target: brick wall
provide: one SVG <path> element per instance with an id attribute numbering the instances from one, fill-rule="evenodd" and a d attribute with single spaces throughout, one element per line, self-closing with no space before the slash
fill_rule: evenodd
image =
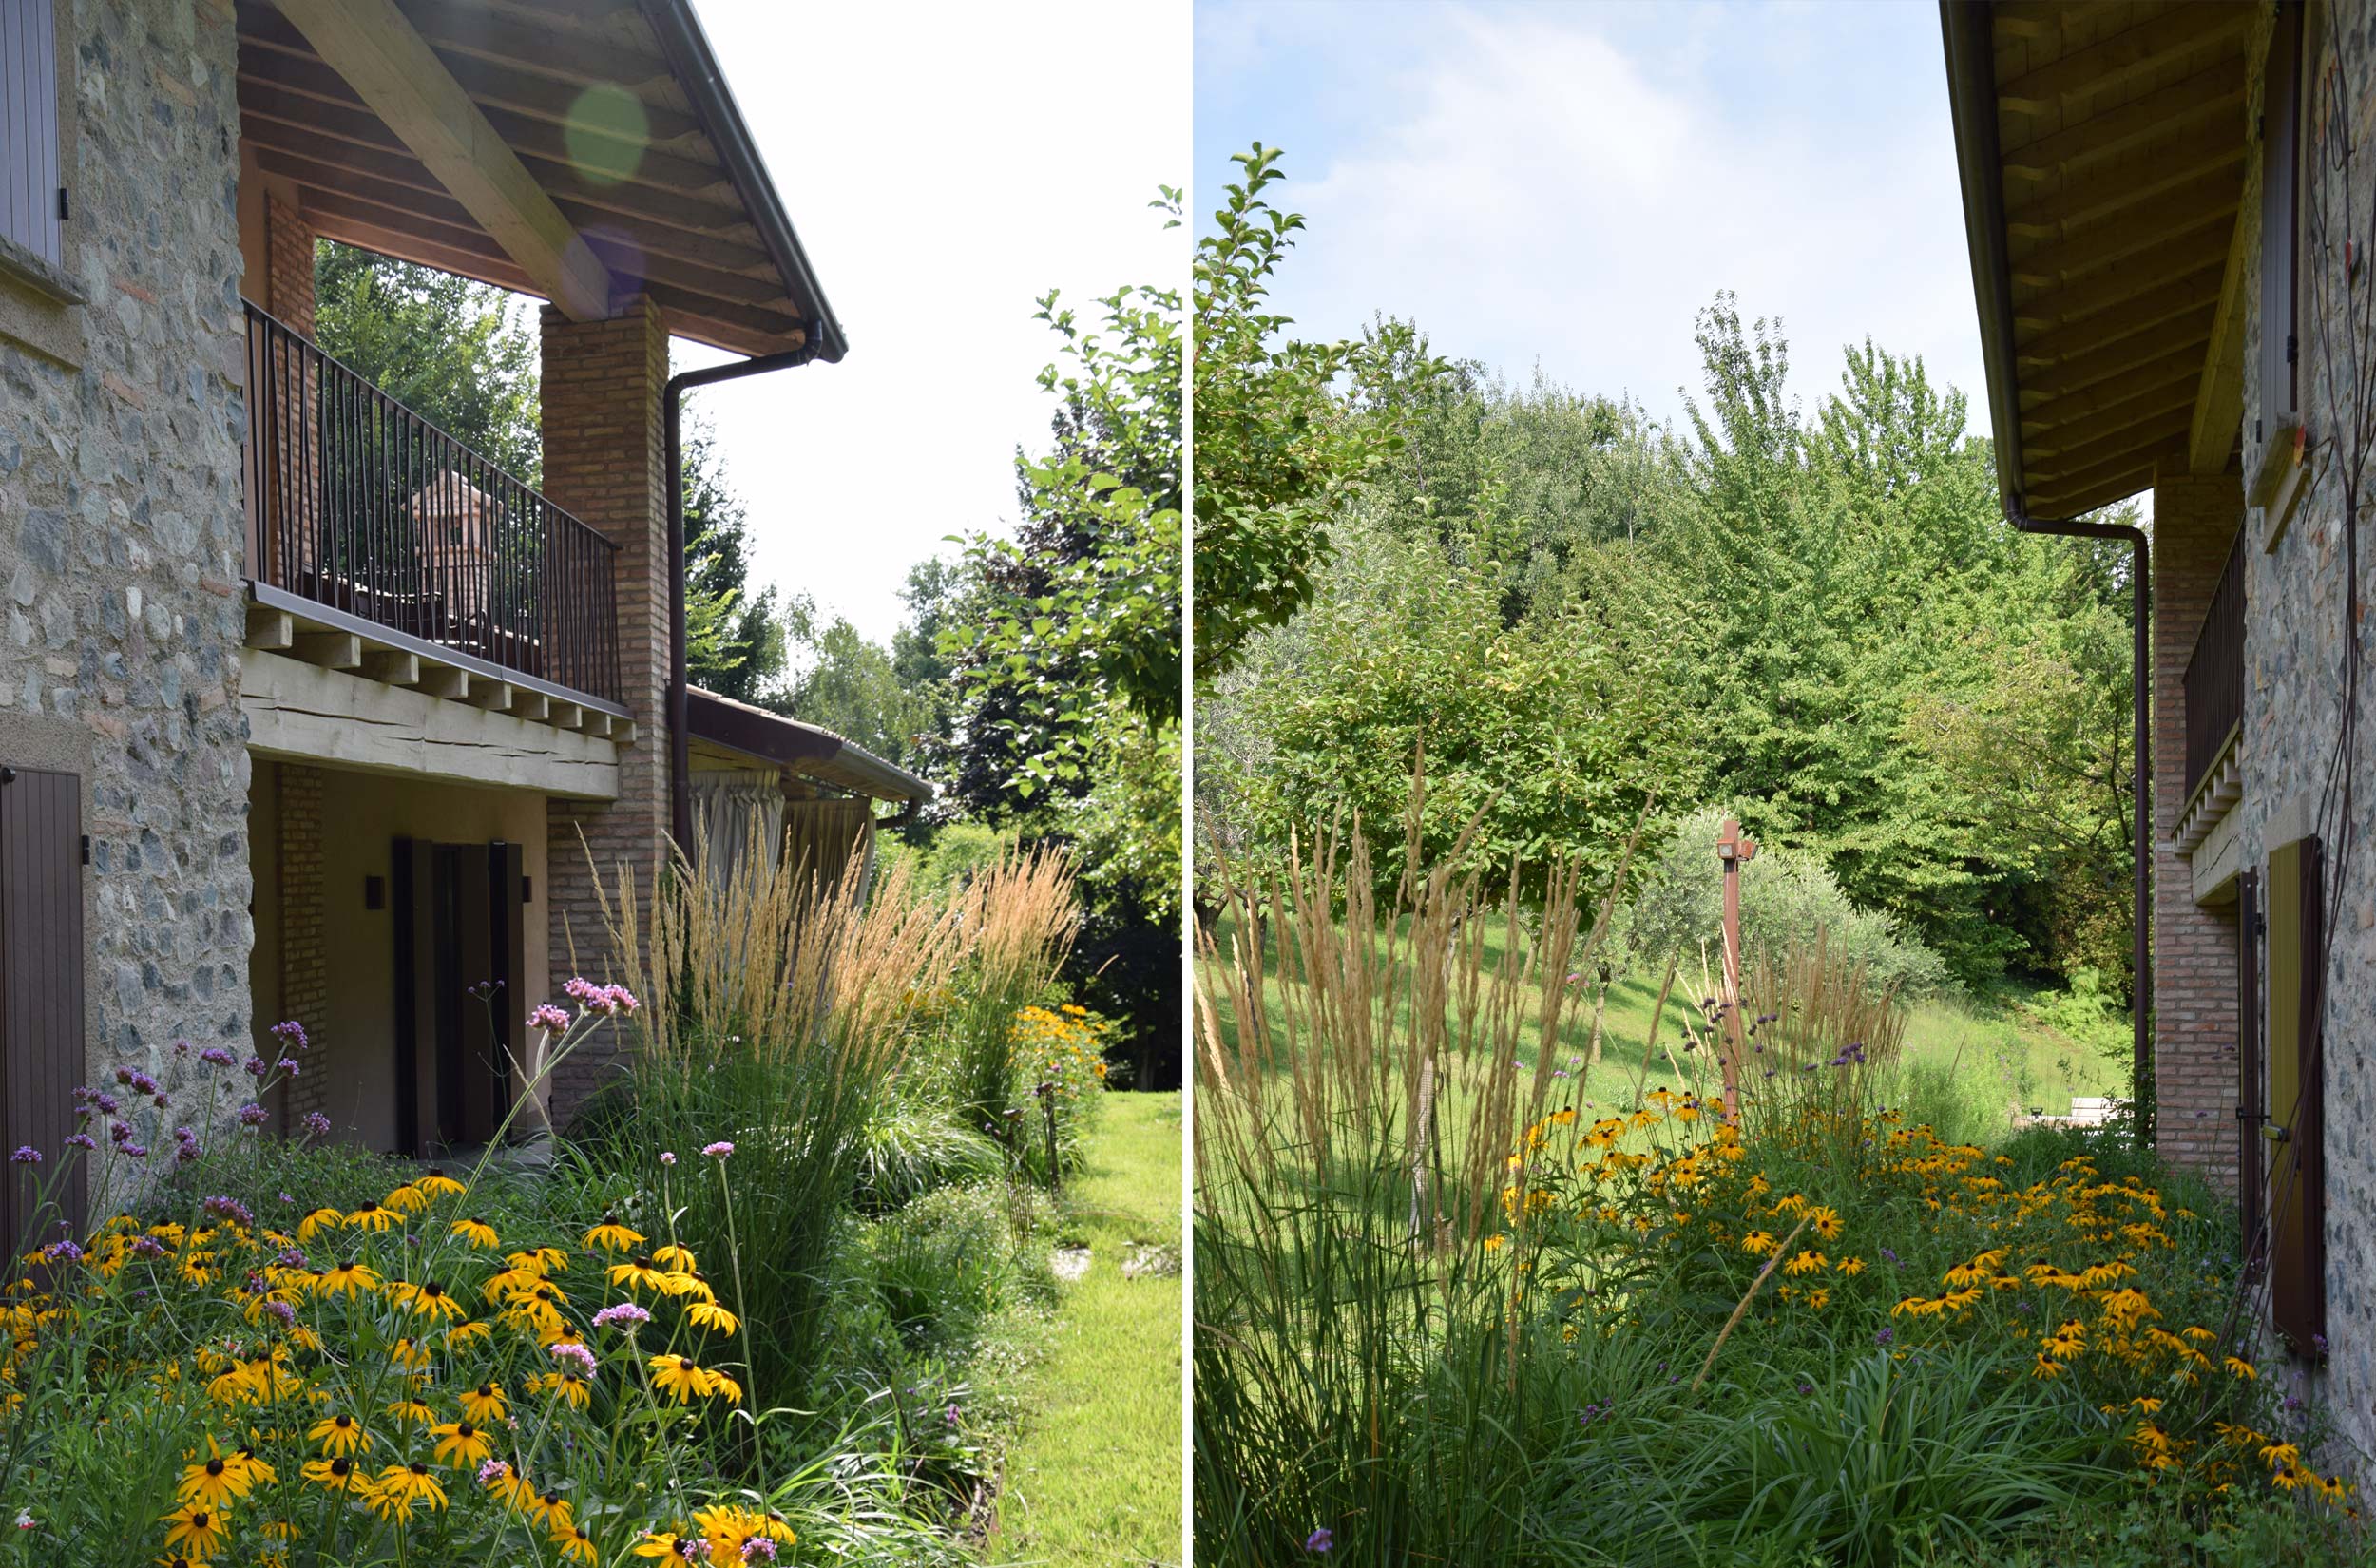
<path id="1" fill-rule="evenodd" d="M 2157 479 L 2154 493 L 2153 551 L 2154 1008 L 2158 1146 L 2167 1158 L 2200 1171 L 2232 1192 L 2235 1177 L 2236 920 L 2234 907 L 2208 908 L 2195 904 L 2190 864 L 2171 844 L 2186 797 L 2183 678 L 2244 510 L 2240 479 L 2170 476 Z"/>
<path id="2" fill-rule="evenodd" d="M 301 1075 L 284 1089 L 279 1109 L 282 1130 L 292 1132 L 310 1111 L 327 1112 L 338 1048 L 328 1026 L 329 982 L 326 945 L 325 867 L 323 843 L 325 775 L 321 769 L 286 763 L 277 766 L 278 836 L 276 848 L 281 925 L 280 998 L 283 1018 L 302 1023 L 316 1049 L 300 1057 Z M 261 1020 L 259 1049 L 270 1056 L 275 1046 L 261 1032 L 278 1020 Z"/>
<path id="3" fill-rule="evenodd" d="M 624 982 L 630 969 L 607 944 L 596 881 L 615 898 L 623 867 L 634 870 L 640 928 L 648 929 L 649 892 L 664 846 L 668 817 L 664 695 L 668 671 L 668 562 L 661 395 L 667 374 L 667 332 L 660 310 L 639 296 L 609 320 L 578 324 L 551 307 L 543 312 L 542 420 L 545 490 L 554 501 L 622 546 L 615 564 L 623 698 L 639 727 L 638 740 L 620 752 L 620 795 L 608 804 L 551 800 L 547 806 L 553 993 L 573 973 Z M 616 1038 L 590 1040 L 559 1071 L 552 1089 L 555 1121 L 561 1126 L 615 1070 Z"/>
<path id="4" fill-rule="evenodd" d="M 315 234 L 297 208 L 274 196 L 266 197 L 267 271 L 264 309 L 289 327 L 309 337 L 314 333 L 316 316 Z"/>

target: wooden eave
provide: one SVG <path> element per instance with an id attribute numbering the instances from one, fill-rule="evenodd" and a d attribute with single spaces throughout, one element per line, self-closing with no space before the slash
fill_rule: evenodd
<path id="1" fill-rule="evenodd" d="M 2237 353 L 2229 325 L 2239 271 L 2231 264 L 2251 143 L 2245 120 L 2247 55 L 2252 0 L 2001 0 L 1991 5 L 1942 0 L 1950 90 L 2001 471 L 2009 511 L 2038 520 L 2076 518 L 2143 489 L 2174 464 L 2217 472 L 2233 461 L 2237 433 L 2197 419 L 2198 409 L 2227 409 L 2226 361 Z"/>
<path id="2" fill-rule="evenodd" d="M 829 361 L 841 356 L 843 338 L 683 0 L 392 0 L 390 20 L 412 30 L 607 276 L 610 298 L 644 292 L 662 307 L 674 334 L 750 355 L 807 349 Z M 508 246 L 309 38 L 302 11 L 284 13 L 275 0 L 236 0 L 241 140 L 265 174 L 294 189 L 308 223 L 323 236 L 539 296 L 556 298 Z"/>

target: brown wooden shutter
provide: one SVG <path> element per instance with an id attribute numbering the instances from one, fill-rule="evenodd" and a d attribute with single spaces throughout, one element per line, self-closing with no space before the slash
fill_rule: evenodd
<path id="1" fill-rule="evenodd" d="M 39 1150 L 43 1164 L 0 1166 L 0 1243 L 16 1250 L 55 1239 L 67 1230 L 79 1240 L 86 1233 L 86 1184 L 79 1164 L 71 1180 L 52 1181 L 51 1209 L 37 1214 L 36 1201 L 44 1177 L 54 1176 L 75 1125 L 71 1091 L 81 1080 L 85 1062 L 81 785 L 74 774 L 0 766 L 0 1138 L 6 1140 L 0 1157 L 23 1146 Z"/>
<path id="2" fill-rule="evenodd" d="M 2262 144 L 2261 234 L 2262 238 L 2261 296 L 2263 406 L 2270 419 L 2291 416 L 2298 408 L 2298 358 L 2297 260 L 2299 226 L 2302 17 L 2300 0 L 2279 0 L 2267 60 L 2260 132 Z M 2275 439 L 2275 427 L 2263 420 L 2262 439 Z"/>
<path id="3" fill-rule="evenodd" d="M 2240 1144 L 2237 1175 L 2241 1233 L 2247 1250 L 2244 1261 L 2248 1276 L 2257 1276 L 2266 1250 L 2266 1237 L 2257 1233 L 2264 1222 L 2262 1125 L 2266 1116 L 2261 1076 L 2260 935 L 2262 927 L 2260 876 L 2256 870 L 2246 870 L 2239 877 L 2236 1011 L 2238 1094 L 2236 1119 Z"/>
<path id="4" fill-rule="evenodd" d="M 2271 1199 L 2275 1220 L 2270 1257 L 2271 1323 L 2297 1354 L 2315 1355 L 2325 1329 L 2325 1174 L 2323 1153 L 2323 1073 L 2319 1054 L 2325 968 L 2323 846 L 2314 835 L 2271 852 L 2270 887 L 2270 990 L 2271 1114 L 2284 1131 L 2284 1139 L 2272 1145 Z"/>
<path id="5" fill-rule="evenodd" d="M 62 264 L 62 195 L 54 22 L 51 0 L 0 0 L 0 236 L 53 265 Z"/>

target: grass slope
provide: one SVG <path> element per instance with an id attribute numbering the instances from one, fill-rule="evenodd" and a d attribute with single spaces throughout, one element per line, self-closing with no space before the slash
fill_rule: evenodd
<path id="1" fill-rule="evenodd" d="M 1061 1320 L 1051 1354 L 1033 1380 L 1024 1431 L 1008 1458 L 995 1562 L 1070 1568 L 1178 1563 L 1180 1553 L 1181 1287 L 1176 1273 L 1124 1279 L 1121 1267 L 1138 1243 L 1180 1248 L 1182 1106 L 1178 1093 L 1109 1095 L 1088 1146 L 1089 1168 L 1067 1192 L 1072 1211 L 1063 1240 L 1093 1249 L 1088 1273 L 1063 1288 Z"/>
<path id="2" fill-rule="evenodd" d="M 2008 1132 L 2013 1110 L 2057 1116 L 2069 1113 L 2073 1097 L 2119 1093 L 2120 1064 L 2037 1022 L 2021 992 L 2008 990 L 2002 998 L 1925 1002 L 1911 1008 L 1905 1035 L 1904 1061 L 1908 1067 L 1924 1069 L 1964 1107 L 1957 1120 L 1961 1137 L 1985 1138 Z M 1665 1051 L 1656 1052 L 1644 1072 L 1645 1047 L 1663 975 L 1639 965 L 1611 985 L 1602 1021 L 1600 1060 L 1586 1076 L 1586 1094 L 1603 1104 L 1631 1103 L 1635 1084 L 1678 1088 L 1690 1082 L 1691 1059 L 1677 1058 L 1686 1073 L 1679 1081 Z M 1660 1032 L 1670 1046 L 1680 1049 L 1677 1021 L 1705 992 L 1700 967 L 1696 962 L 1678 972 Z M 1563 1032 L 1567 1055 L 1585 1056 L 1592 1025 L 1589 992 L 1571 1004 Z M 1266 942 L 1265 1011 L 1274 1039 L 1283 1024 L 1275 941 Z M 1497 916 L 1484 937 L 1488 967 L 1499 963 L 1506 944 Z M 1709 1088 L 1715 1082 L 1715 1064 L 1701 1061 Z M 1236 931 L 1234 922 L 1220 928 L 1223 949 Z M 1521 1048 L 1521 1061 L 1532 1062 L 1532 1050 Z M 1220 994 L 1217 975 L 1209 994 Z"/>

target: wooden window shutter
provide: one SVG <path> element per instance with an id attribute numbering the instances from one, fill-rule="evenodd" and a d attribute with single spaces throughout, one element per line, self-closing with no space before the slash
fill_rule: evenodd
<path id="1" fill-rule="evenodd" d="M 59 1219 L 78 1241 L 88 1233 L 82 1169 L 52 1193 L 53 1210 L 37 1214 L 34 1205 L 44 1178 L 54 1176 L 75 1124 L 71 1091 L 82 1081 L 85 1062 L 81 783 L 76 774 L 0 766 L 0 1137 L 8 1153 L 28 1145 L 41 1152 L 42 1165 L 0 1164 L 0 1224 L 11 1248 L 46 1243 L 63 1234 Z"/>
<path id="2" fill-rule="evenodd" d="M 2247 1250 L 2245 1266 L 2248 1277 L 2257 1276 L 2266 1252 L 2266 1237 L 2256 1233 L 2264 1221 L 2262 1125 L 2267 1115 L 2261 1081 L 2260 939 L 2262 928 L 2260 875 L 2256 870 L 2246 870 L 2239 877 L 2236 1009 L 2238 1094 L 2236 1116 L 2239 1142 L 2237 1177 L 2241 1233 Z"/>
<path id="3" fill-rule="evenodd" d="M 2290 417 L 2299 408 L 2297 277 L 2300 221 L 2302 7 L 2298 0 L 2280 0 L 2266 62 L 2260 131 L 2262 143 L 2261 239 L 2261 400 L 2263 439 L 2274 439 L 2275 421 Z"/>
<path id="4" fill-rule="evenodd" d="M 2273 1225 L 2268 1261 L 2272 1325 L 2297 1354 L 2314 1355 L 2325 1329 L 2325 1174 L 2323 1153 L 2323 1071 L 2319 1057 L 2325 957 L 2323 848 L 2319 838 L 2309 837 L 2271 851 L 2268 888 L 2268 1019 L 2270 1155 L 2268 1197 Z"/>
<path id="5" fill-rule="evenodd" d="M 64 197 L 60 165 L 59 105 L 52 0 L 0 0 L 0 237 L 55 266 L 63 263 L 62 230 Z"/>

